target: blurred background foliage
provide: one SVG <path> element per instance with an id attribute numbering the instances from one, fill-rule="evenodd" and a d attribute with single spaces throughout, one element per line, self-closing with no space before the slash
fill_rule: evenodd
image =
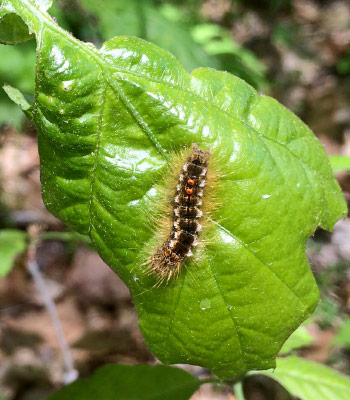
<path id="1" fill-rule="evenodd" d="M 174 54 L 189 72 L 198 67 L 209 67 L 230 72 L 245 80 L 258 90 L 274 97 L 298 115 L 316 134 L 331 157 L 333 169 L 349 204 L 350 197 L 350 0 L 56 0 L 50 12 L 60 25 L 81 40 L 99 45 L 116 35 L 134 35 L 150 41 Z M 12 230 L 24 232 L 33 224 L 41 224 L 45 231 L 37 255 L 39 266 L 57 303 L 62 322 L 68 332 L 76 365 L 82 376 L 89 375 L 97 366 L 110 362 L 140 363 L 153 360 L 142 340 L 128 290 L 91 249 L 46 211 L 41 199 L 36 135 L 35 128 L 25 120 L 21 111 L 7 97 L 4 91 L 0 89 L 0 230 L 0 274 L 10 273 L 0 280 L 0 333 L 3 337 L 0 347 L 0 379 L 9 398 L 18 400 L 43 399 L 59 381 L 56 376 L 61 364 L 53 333 L 48 331 L 45 311 L 32 286 L 20 254 L 27 242 L 27 236 Z M 321 292 L 321 301 L 307 328 L 313 341 L 298 353 L 303 356 L 332 366 L 346 374 L 350 374 L 350 218 L 337 223 L 333 233 L 317 230 L 307 245 L 308 256 Z M 0 85 L 7 83 L 27 94 L 29 101 L 34 91 L 35 63 L 35 41 L 15 46 L 0 45 Z M 250 382 L 248 399 L 286 399 L 285 395 L 265 382 Z M 203 398 L 229 399 L 229 393 L 205 393 Z"/>

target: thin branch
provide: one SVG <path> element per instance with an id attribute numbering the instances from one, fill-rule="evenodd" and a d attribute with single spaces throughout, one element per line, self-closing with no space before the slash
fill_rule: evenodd
<path id="1" fill-rule="evenodd" d="M 56 337 L 58 341 L 63 358 L 65 372 L 63 378 L 64 384 L 68 384 L 77 379 L 79 375 L 78 371 L 74 368 L 73 361 L 68 343 L 65 338 L 61 322 L 59 318 L 55 304 L 50 295 L 36 260 L 36 248 L 38 243 L 38 239 L 34 239 L 28 248 L 27 257 L 27 267 L 32 277 L 43 300 L 45 306 L 48 312 L 54 327 Z"/>

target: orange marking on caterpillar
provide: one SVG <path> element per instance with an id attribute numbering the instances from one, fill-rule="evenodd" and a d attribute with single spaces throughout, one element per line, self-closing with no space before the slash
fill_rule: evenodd
<path id="1" fill-rule="evenodd" d="M 196 183 L 195 182 L 194 180 L 190 178 L 190 179 L 187 180 L 187 184 L 191 186 L 192 186 Z"/>

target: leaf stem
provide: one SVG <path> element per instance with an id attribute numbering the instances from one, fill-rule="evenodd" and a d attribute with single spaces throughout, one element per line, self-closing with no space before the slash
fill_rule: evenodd
<path id="1" fill-rule="evenodd" d="M 237 400 L 245 400 L 243 389 L 242 381 L 240 381 L 233 385 L 234 391 L 235 396 Z"/>

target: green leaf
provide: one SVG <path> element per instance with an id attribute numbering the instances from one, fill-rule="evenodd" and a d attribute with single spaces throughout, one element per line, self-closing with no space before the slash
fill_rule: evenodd
<path id="1" fill-rule="evenodd" d="M 26 241 L 27 235 L 24 231 L 5 229 L 0 231 L 0 277 L 7 275 L 11 271 L 14 261 L 15 257 L 20 253 L 24 251 L 26 247 Z"/>
<path id="2" fill-rule="evenodd" d="M 350 171 L 350 156 L 340 156 L 332 155 L 334 156 L 329 156 L 330 162 L 334 173 L 336 173 L 344 171 Z"/>
<path id="3" fill-rule="evenodd" d="M 333 345 L 337 345 L 342 346 L 349 348 L 350 348 L 350 318 L 347 317 L 344 321 L 342 325 L 334 338 L 332 342 Z"/>
<path id="4" fill-rule="evenodd" d="M 182 369 L 160 365 L 152 367 L 147 365 L 130 366 L 122 365 L 107 365 L 97 370 L 91 378 L 87 379 L 80 379 L 51 395 L 47 400 L 117 400 L 164 400 L 185 400 L 190 398 L 199 387 L 202 382 Z"/>
<path id="5" fill-rule="evenodd" d="M 350 391 L 350 379 L 347 377 L 323 365 L 297 357 L 291 356 L 286 358 L 281 358 L 277 360 L 277 368 L 273 371 L 263 371 L 259 373 L 270 377 L 277 381 L 287 389 L 292 395 L 296 396 L 302 400 L 348 400 Z"/>
<path id="6" fill-rule="evenodd" d="M 0 43 L 9 44 L 15 44 L 24 42 L 29 40 L 33 38 L 31 34 L 28 29 L 28 27 L 20 16 L 13 12 L 14 11 L 11 6 L 11 1 L 2 0 L 0 7 Z"/>
<path id="7" fill-rule="evenodd" d="M 30 104 L 27 101 L 22 93 L 17 89 L 9 85 L 4 85 L 3 89 L 11 100 L 21 108 L 24 112 L 30 108 Z"/>
<path id="8" fill-rule="evenodd" d="M 250 50 L 246 49 L 235 42 L 230 32 L 216 24 L 199 24 L 192 29 L 192 35 L 195 41 L 203 45 L 204 48 L 208 54 L 218 57 L 221 61 L 224 70 L 228 70 L 246 81 L 258 89 L 263 90 L 268 87 L 265 77 L 266 72 L 266 68 L 263 63 L 258 60 L 254 54 Z"/>
<path id="9" fill-rule="evenodd" d="M 0 18 L 0 43 L 7 44 L 15 44 L 24 42 L 33 39 L 29 32 L 27 26 L 23 22 L 17 15 L 9 13 Z"/>
<path id="10" fill-rule="evenodd" d="M 296 329 L 283 345 L 279 354 L 286 354 L 296 349 L 306 346 L 312 342 L 313 338 L 313 337 L 307 330 L 305 326 L 301 326 L 297 329 Z"/>
<path id="11" fill-rule="evenodd" d="M 106 42 L 100 50 L 76 40 L 56 25 L 47 14 L 40 12 L 27 0 L 11 0 L 12 5 L 39 38 L 36 95 L 30 110 L 38 130 L 43 198 L 49 210 L 82 234 L 88 234 L 102 257 L 129 286 L 139 315 L 139 324 L 149 347 L 163 363 L 187 363 L 200 365 L 225 378 L 253 369 L 266 369 L 275 365 L 275 358 L 285 340 L 314 309 L 318 299 L 318 291 L 305 255 L 306 239 L 319 225 L 328 230 L 346 211 L 345 201 L 334 178 L 323 148 L 307 127 L 295 116 L 272 98 L 258 95 L 255 90 L 237 77 L 210 69 L 196 69 L 190 76 L 172 55 L 154 45 L 133 37 L 117 37 Z M 163 188 L 173 191 L 173 154 L 194 144 L 211 149 L 211 169 L 216 171 L 215 192 L 219 204 L 212 211 L 200 236 L 201 245 L 196 249 L 194 259 L 187 261 L 180 276 L 166 285 L 155 287 L 155 281 L 145 274 L 144 249 L 154 242 L 158 229 L 151 215 L 155 207 L 167 204 Z"/>
<path id="12" fill-rule="evenodd" d="M 12 46 L 0 45 L 0 87 L 7 85 L 15 86 L 24 93 L 34 93 L 35 73 L 35 47 L 33 41 L 16 46 Z M 0 88 L 0 125 L 4 123 L 8 123 L 19 130 L 24 116 L 20 109 L 10 100 L 4 91 Z M 18 93 L 18 94 L 21 98 L 22 94 Z M 23 101 L 27 102 L 26 100 L 22 99 Z"/>

